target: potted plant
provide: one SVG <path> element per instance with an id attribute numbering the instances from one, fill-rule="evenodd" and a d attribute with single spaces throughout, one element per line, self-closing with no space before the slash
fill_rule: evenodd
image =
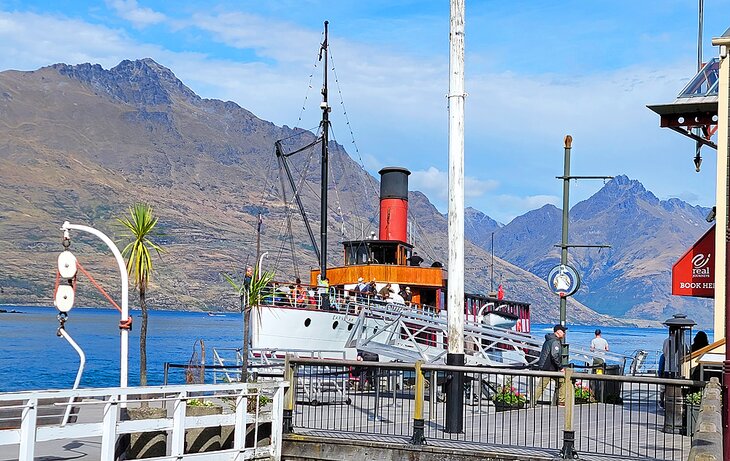
<path id="1" fill-rule="evenodd" d="M 581 404 L 592 403 L 596 401 L 593 393 L 588 385 L 581 384 L 575 386 L 575 404 Z"/>
<path id="2" fill-rule="evenodd" d="M 526 403 L 526 399 L 525 395 L 519 392 L 516 388 L 512 386 L 511 382 L 499 388 L 498 392 L 494 395 L 492 399 L 494 403 L 496 411 L 504 411 L 524 408 Z"/>
<path id="3" fill-rule="evenodd" d="M 686 435 L 692 436 L 695 431 L 699 415 L 700 407 L 702 399 L 702 390 L 686 395 L 685 402 Z"/>

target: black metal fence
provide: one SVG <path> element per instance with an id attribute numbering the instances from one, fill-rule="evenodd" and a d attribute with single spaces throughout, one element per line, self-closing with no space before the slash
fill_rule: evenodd
<path id="1" fill-rule="evenodd" d="M 646 377 L 575 373 L 570 368 L 565 373 L 478 367 L 454 367 L 437 365 L 330 360 L 292 359 L 287 366 L 293 400 L 290 410 L 294 430 L 356 433 L 408 437 L 416 444 L 423 435 L 430 445 L 442 441 L 457 441 L 487 450 L 514 448 L 531 448 L 559 452 L 569 443 L 580 453 L 637 459 L 684 460 L 689 452 L 693 427 L 692 408 L 685 397 L 703 386 L 701 382 Z M 454 373 L 464 373 L 463 427 L 457 432 L 447 432 L 446 417 L 445 386 Z"/>

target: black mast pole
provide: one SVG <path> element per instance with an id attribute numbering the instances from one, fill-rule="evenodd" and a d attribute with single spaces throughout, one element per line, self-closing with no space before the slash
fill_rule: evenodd
<path id="1" fill-rule="evenodd" d="M 328 89 L 328 21 L 324 21 L 324 40 L 321 46 L 319 58 L 324 64 L 324 79 L 322 91 L 323 98 L 321 103 L 322 115 L 321 125 L 322 129 L 321 179 L 321 243 L 320 276 L 321 280 L 326 279 L 327 253 L 327 230 L 328 164 L 328 136 L 329 120 Z M 323 296 L 322 306 L 325 310 L 328 306 L 328 293 Z"/>

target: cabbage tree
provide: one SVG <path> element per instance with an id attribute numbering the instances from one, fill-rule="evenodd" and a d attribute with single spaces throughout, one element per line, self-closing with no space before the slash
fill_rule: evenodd
<path id="1" fill-rule="evenodd" d="M 151 205 L 144 203 L 137 203 L 129 208 L 129 215 L 116 219 L 127 229 L 124 238 L 128 241 L 121 253 L 126 259 L 126 266 L 130 279 L 139 293 L 140 306 L 142 313 L 140 332 L 140 386 L 147 386 L 147 366 L 146 343 L 148 320 L 148 310 L 146 302 L 146 293 L 153 270 L 151 252 L 155 251 L 159 256 L 163 252 L 162 248 L 152 240 L 157 234 L 155 228 L 159 220 L 154 215 Z"/>
<path id="2" fill-rule="evenodd" d="M 247 378 L 251 324 L 251 309 L 259 307 L 269 290 L 269 286 L 273 280 L 275 275 L 273 271 L 266 271 L 260 273 L 258 266 L 253 270 L 250 281 L 246 281 L 246 277 L 238 281 L 228 274 L 224 273 L 222 274 L 226 280 L 234 289 L 239 297 L 240 303 L 240 308 L 243 315 L 243 339 L 242 362 L 242 371 L 241 380 L 246 382 Z"/>

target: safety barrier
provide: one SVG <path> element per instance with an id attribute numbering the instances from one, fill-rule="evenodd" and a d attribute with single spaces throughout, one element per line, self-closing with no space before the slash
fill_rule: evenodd
<path id="1" fill-rule="evenodd" d="M 570 368 L 562 372 L 547 372 L 515 369 L 396 363 L 379 363 L 356 361 L 300 359 L 288 359 L 284 378 L 290 382 L 284 408 L 285 430 L 293 429 L 297 432 L 341 432 L 406 437 L 414 444 L 456 441 L 487 451 L 509 447 L 546 450 L 570 459 L 577 453 L 596 454 L 632 459 L 686 460 L 692 438 L 687 427 L 689 414 L 684 399 L 689 392 L 704 387 L 703 382 L 647 377 L 576 373 Z M 459 431 L 448 431 L 448 418 L 444 387 L 458 373 L 464 374 L 464 404 L 461 410 L 462 425 Z"/>

